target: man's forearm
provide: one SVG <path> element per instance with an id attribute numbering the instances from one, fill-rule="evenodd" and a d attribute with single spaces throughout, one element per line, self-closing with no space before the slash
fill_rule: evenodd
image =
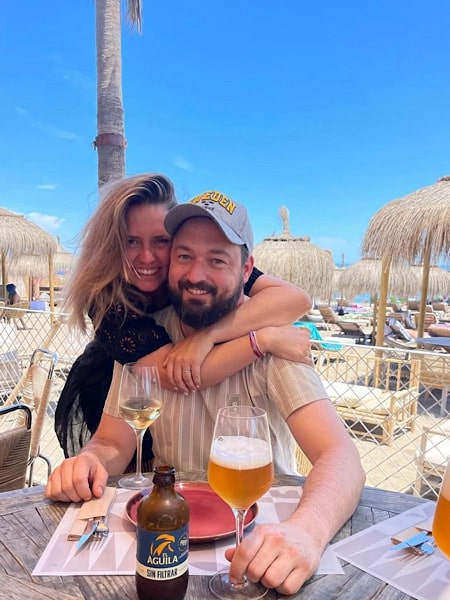
<path id="1" fill-rule="evenodd" d="M 322 549 L 349 518 L 350 518 L 357 506 L 365 480 L 365 475 L 362 469 L 356 449 L 348 448 L 337 451 L 341 454 L 336 455 L 336 451 L 332 450 L 319 458 L 305 481 L 301 500 L 291 519 L 305 529 L 317 540 Z"/>
<path id="2" fill-rule="evenodd" d="M 310 309 L 311 303 L 309 296 L 301 289 L 285 282 L 277 282 L 282 285 L 276 284 L 263 288 L 233 311 L 209 328 L 215 344 L 220 343 L 245 335 L 249 330 L 272 326 L 278 326 L 291 323 Z M 261 276 L 262 281 L 268 276 Z"/>

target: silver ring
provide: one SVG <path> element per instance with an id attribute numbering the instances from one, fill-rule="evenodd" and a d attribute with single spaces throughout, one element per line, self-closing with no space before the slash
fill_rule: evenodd
<path id="1" fill-rule="evenodd" d="M 181 372 L 186 373 L 190 373 L 191 371 L 191 369 L 186 369 L 188 370 L 184 370 Z"/>

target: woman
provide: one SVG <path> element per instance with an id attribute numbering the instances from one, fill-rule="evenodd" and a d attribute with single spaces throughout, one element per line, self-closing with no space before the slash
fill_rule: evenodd
<path id="1" fill-rule="evenodd" d="M 8 305 L 12 305 L 17 303 L 20 301 L 20 297 L 17 292 L 16 287 L 16 285 L 12 283 L 8 283 L 6 287 L 7 297 L 7 303 Z"/>
<path id="2" fill-rule="evenodd" d="M 169 179 L 160 174 L 144 174 L 127 178 L 109 186 L 96 211 L 87 224 L 82 234 L 82 250 L 73 274 L 66 288 L 65 308 L 69 308 L 71 324 L 86 331 L 85 315 L 89 314 L 95 330 L 95 338 L 74 364 L 58 404 L 55 416 L 55 429 L 66 456 L 74 455 L 96 429 L 101 416 L 112 373 L 114 359 L 122 363 L 138 360 L 171 342 L 164 329 L 156 324 L 150 314 L 168 304 L 167 279 L 171 241 L 163 222 L 166 213 L 176 202 L 173 186 Z M 256 269 L 244 291 L 252 298 L 214 326 L 175 346 L 164 361 L 163 387 L 175 387 L 185 393 L 202 385 L 211 385 L 248 363 L 249 359 L 233 352 L 233 340 L 263 326 L 275 326 L 290 323 L 309 310 L 311 302 L 307 294 L 295 286 L 267 276 Z M 227 341 L 219 351 L 221 359 L 208 362 L 208 355 L 213 346 Z M 289 348 L 284 356 L 296 359 L 300 350 Z M 151 458 L 148 431 L 147 443 L 144 447 L 144 457 Z"/>

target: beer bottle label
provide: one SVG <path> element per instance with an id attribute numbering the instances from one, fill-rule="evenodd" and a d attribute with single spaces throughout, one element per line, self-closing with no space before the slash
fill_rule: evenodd
<path id="1" fill-rule="evenodd" d="M 188 548 L 189 542 L 188 525 L 179 529 L 166 532 L 150 531 L 137 527 L 137 561 L 136 572 L 144 578 L 151 580 L 165 581 L 177 578 L 186 572 L 188 568 Z"/>

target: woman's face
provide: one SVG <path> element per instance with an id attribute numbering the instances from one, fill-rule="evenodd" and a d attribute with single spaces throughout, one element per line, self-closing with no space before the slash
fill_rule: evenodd
<path id="1" fill-rule="evenodd" d="M 131 207 L 127 212 L 126 225 L 128 233 L 126 255 L 128 264 L 127 273 L 130 283 L 143 292 L 155 292 L 167 279 L 171 245 L 171 239 L 164 227 L 164 218 L 168 209 L 163 205 L 143 204 Z"/>

